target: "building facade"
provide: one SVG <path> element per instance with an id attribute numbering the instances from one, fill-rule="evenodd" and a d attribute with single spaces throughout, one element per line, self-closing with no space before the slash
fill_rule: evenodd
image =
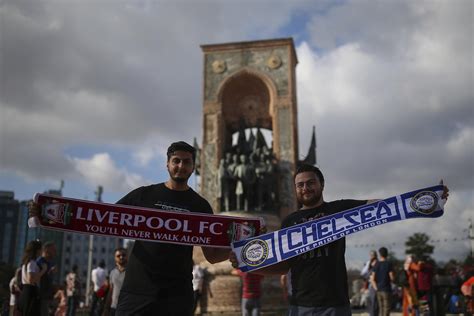
<path id="1" fill-rule="evenodd" d="M 0 253 L 0 263 L 14 265 L 15 259 L 15 254 L 16 250 L 15 246 L 17 242 L 16 237 L 16 232 L 18 225 L 18 217 L 20 206 L 19 201 L 14 198 L 14 192 L 10 191 L 0 191 L 0 244 L 1 248 Z"/>

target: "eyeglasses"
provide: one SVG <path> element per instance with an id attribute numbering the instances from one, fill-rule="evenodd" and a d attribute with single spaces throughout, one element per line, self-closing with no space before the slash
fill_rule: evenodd
<path id="1" fill-rule="evenodd" d="M 295 183 L 295 186 L 297 190 L 302 190 L 305 186 L 309 188 L 314 187 L 316 185 L 318 181 L 315 179 L 310 179 L 310 180 L 303 182 L 299 182 Z"/>

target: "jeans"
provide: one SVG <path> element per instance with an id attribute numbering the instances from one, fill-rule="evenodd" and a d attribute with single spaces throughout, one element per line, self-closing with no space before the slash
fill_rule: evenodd
<path id="1" fill-rule="evenodd" d="M 260 302 L 260 298 L 242 298 L 242 315 L 245 316 L 259 316 L 260 314 L 261 305 Z"/>
<path id="2" fill-rule="evenodd" d="M 381 291 L 377 291 L 377 299 L 379 310 L 380 311 L 379 315 L 384 316 L 388 316 L 390 315 L 391 299 L 390 301 L 391 293 L 389 292 Z"/>

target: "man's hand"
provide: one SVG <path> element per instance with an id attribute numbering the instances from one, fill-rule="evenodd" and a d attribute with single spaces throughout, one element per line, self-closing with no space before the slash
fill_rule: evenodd
<path id="1" fill-rule="evenodd" d="M 41 215 L 39 204 L 35 203 L 34 201 L 30 201 L 28 204 L 29 216 L 29 218 L 34 217 L 38 217 L 38 219 Z"/>
<path id="2" fill-rule="evenodd" d="M 33 227 L 39 227 L 40 225 L 40 220 L 41 214 L 39 205 L 33 201 L 30 201 L 28 204 L 29 215 L 28 222 L 28 227 L 32 228 Z"/>
<path id="3" fill-rule="evenodd" d="M 236 254 L 232 251 L 230 251 L 229 256 L 229 261 L 231 262 L 232 266 L 232 267 L 237 269 L 238 267 L 238 262 Z"/>
<path id="4" fill-rule="evenodd" d="M 447 200 L 449 195 L 449 189 L 448 187 L 444 185 L 443 180 L 444 179 L 441 179 L 440 184 L 443 185 L 443 192 L 441 198 Z"/>

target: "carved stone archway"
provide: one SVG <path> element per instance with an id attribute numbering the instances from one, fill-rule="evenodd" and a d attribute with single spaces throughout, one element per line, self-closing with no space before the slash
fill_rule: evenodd
<path id="1" fill-rule="evenodd" d="M 201 192 L 217 212 L 221 211 L 217 195 L 217 169 L 224 152 L 231 142 L 232 135 L 238 128 L 241 121 L 245 122 L 246 127 L 263 127 L 273 131 L 273 152 L 277 160 L 280 173 L 278 184 L 281 193 L 277 215 L 284 216 L 296 207 L 292 181 L 292 175 L 297 163 L 298 149 L 295 69 L 297 61 L 292 38 L 260 41 L 210 45 L 201 46 L 204 52 L 204 75 L 203 140 L 201 159 Z"/>

